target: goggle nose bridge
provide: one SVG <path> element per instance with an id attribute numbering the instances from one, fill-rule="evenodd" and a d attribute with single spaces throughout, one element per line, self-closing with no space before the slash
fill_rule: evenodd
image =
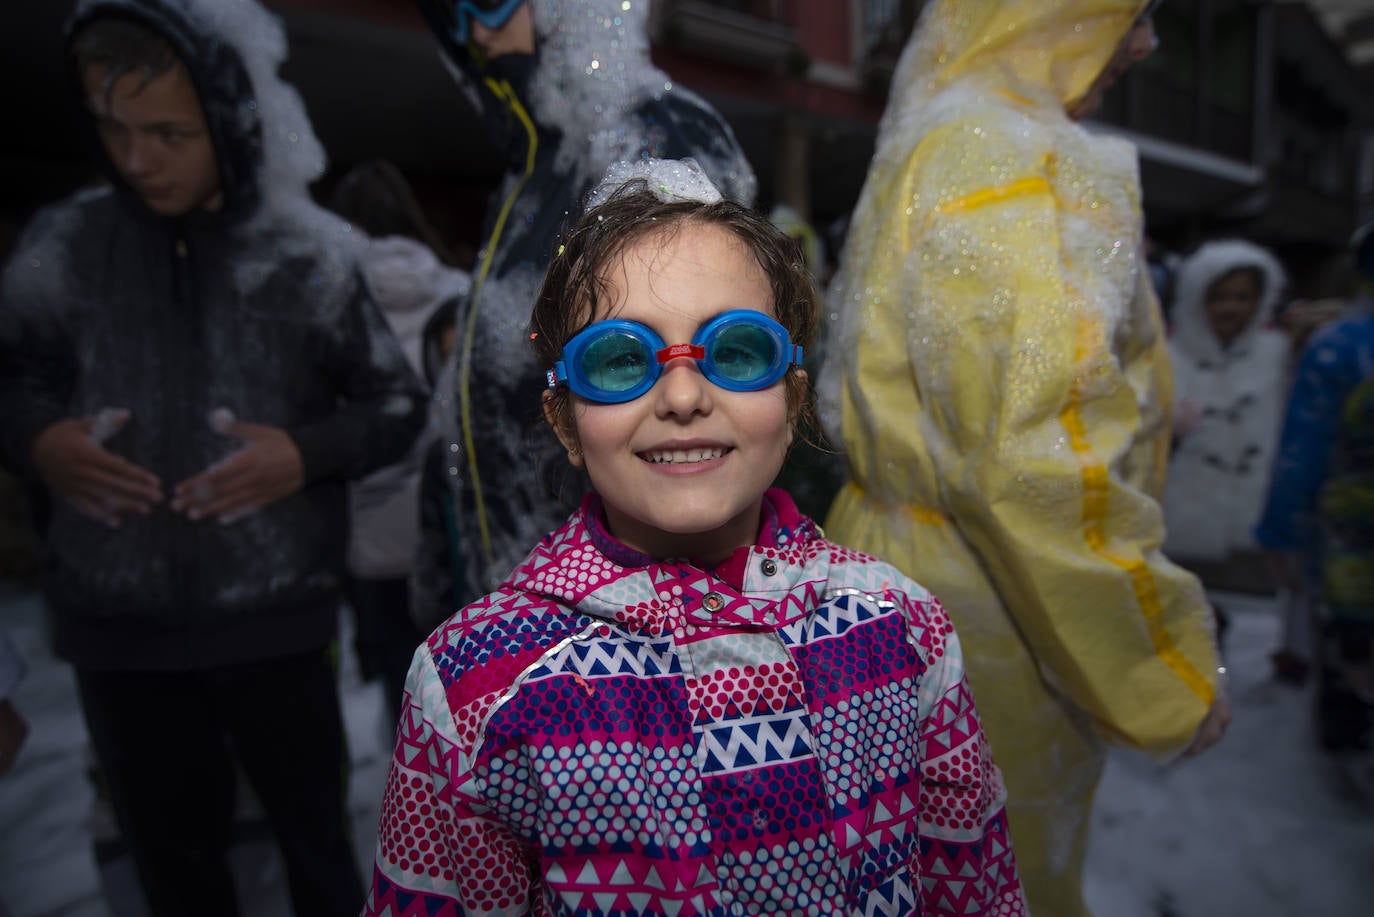
<path id="1" fill-rule="evenodd" d="M 678 357 L 687 357 L 697 361 L 704 360 L 706 355 L 704 346 L 690 343 L 683 343 L 663 347 L 655 352 L 656 361 L 660 364 L 665 364 Z"/>

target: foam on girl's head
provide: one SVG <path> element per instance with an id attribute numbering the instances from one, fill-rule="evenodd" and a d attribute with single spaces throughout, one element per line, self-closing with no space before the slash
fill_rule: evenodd
<path id="1" fill-rule="evenodd" d="M 655 234 L 667 239 L 679 224 L 689 220 L 716 225 L 730 232 L 750 250 L 769 279 L 774 317 L 787 330 L 792 341 L 811 353 L 818 322 L 818 305 L 812 276 L 799 243 L 775 227 L 765 215 L 722 197 L 693 160 L 649 160 L 615 163 L 589 195 L 583 215 L 565 229 L 562 242 L 551 261 L 531 315 L 531 339 L 540 367 L 553 368 L 566 342 L 597 318 L 615 301 L 607 282 L 608 269 L 628 247 Z M 807 386 L 793 371 L 786 378 L 789 402 L 800 412 Z M 561 417 L 569 400 L 565 389 L 555 391 L 553 413 Z"/>
<path id="2" fill-rule="evenodd" d="M 649 158 L 635 161 L 623 161 L 611 164 L 601 182 L 586 196 L 585 209 L 591 210 L 603 204 L 619 191 L 632 183 L 643 183 L 645 189 L 661 202 L 694 201 L 705 204 L 712 204 L 722 200 L 722 195 L 694 159 L 666 160 Z"/>
<path id="3" fill-rule="evenodd" d="M 803 253 L 796 241 L 777 229 L 766 216 L 723 197 L 694 160 L 642 160 L 611 164 L 603 180 L 588 193 L 582 215 L 565 228 L 530 317 L 533 339 L 542 359 L 556 356 L 568 339 L 594 320 L 605 293 L 605 269 L 630 245 L 652 234 L 667 233 L 684 220 L 696 220 L 721 226 L 734 234 L 749 248 L 769 277 L 774 296 L 774 317 L 787 329 L 793 341 L 807 348 L 813 343 L 817 319 L 816 295 Z"/>

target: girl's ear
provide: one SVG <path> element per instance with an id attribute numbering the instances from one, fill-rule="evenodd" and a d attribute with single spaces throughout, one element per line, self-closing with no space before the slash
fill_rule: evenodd
<path id="1" fill-rule="evenodd" d="M 569 463 L 574 467 L 583 467 L 584 462 L 580 445 L 575 429 L 571 423 L 563 423 L 554 400 L 554 392 L 546 389 L 542 394 L 542 408 L 546 421 L 552 429 L 561 444 L 567 451 Z"/>

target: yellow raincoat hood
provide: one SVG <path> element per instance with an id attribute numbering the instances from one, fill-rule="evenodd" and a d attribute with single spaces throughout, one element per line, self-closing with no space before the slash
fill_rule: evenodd
<path id="1" fill-rule="evenodd" d="M 893 98 L 909 93 L 916 81 L 925 81 L 924 93 L 935 92 L 955 79 L 968 78 L 1019 95 L 1049 95 L 1064 105 L 1081 98 L 1109 61 L 1117 44 L 1148 4 L 1148 0 L 935 0 L 927 9 L 913 41 L 908 46 L 892 82 Z"/>

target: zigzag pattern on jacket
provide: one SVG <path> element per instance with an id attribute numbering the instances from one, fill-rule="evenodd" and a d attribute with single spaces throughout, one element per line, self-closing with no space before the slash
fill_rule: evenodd
<path id="1" fill-rule="evenodd" d="M 684 561 L 622 566 L 609 560 L 603 535 L 579 513 L 535 550 L 504 587 L 456 616 L 417 653 L 383 806 L 376 870 L 366 913 L 399 917 L 442 914 L 677 915 L 776 914 L 1021 914 L 1021 896 L 1002 808 L 1004 794 L 964 679 L 959 645 L 944 610 L 925 590 L 886 564 L 826 542 L 779 491 L 768 492 L 779 522 L 749 554 L 741 586 Z"/>

